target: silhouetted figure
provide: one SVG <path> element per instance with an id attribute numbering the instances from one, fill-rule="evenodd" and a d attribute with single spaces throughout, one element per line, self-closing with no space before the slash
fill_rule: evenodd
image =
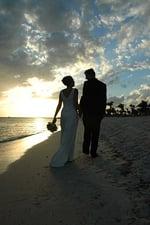
<path id="1" fill-rule="evenodd" d="M 58 104 L 56 108 L 56 109 L 52 123 L 56 123 L 56 117 L 63 103 L 63 107 L 61 113 L 61 122 L 60 120 L 61 128 L 61 136 L 60 145 L 57 151 L 52 158 L 50 164 L 53 167 L 61 167 L 65 165 L 68 161 L 73 161 L 74 157 L 74 146 L 75 142 L 76 132 L 78 121 L 78 112 L 77 114 L 78 106 L 78 90 L 75 88 L 73 88 L 75 83 L 74 82 L 73 78 L 70 76 L 65 76 L 62 80 L 63 84 L 67 87 L 66 88 L 60 91 Z"/>
<path id="2" fill-rule="evenodd" d="M 107 85 L 95 78 L 95 72 L 93 69 L 89 69 L 84 72 L 86 77 L 87 81 L 85 81 L 83 88 L 83 93 L 80 102 L 80 115 L 83 114 L 84 133 L 83 148 L 83 153 L 88 154 L 90 153 L 93 158 L 98 157 L 97 152 L 98 142 L 100 130 L 100 126 L 102 118 L 104 117 L 106 105 L 106 86 Z"/>

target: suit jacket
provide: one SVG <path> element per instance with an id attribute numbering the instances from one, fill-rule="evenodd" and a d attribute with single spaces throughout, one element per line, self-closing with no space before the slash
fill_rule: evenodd
<path id="1" fill-rule="evenodd" d="M 80 101 L 80 109 L 82 114 L 83 112 L 83 116 L 89 115 L 94 116 L 104 116 L 106 107 L 106 84 L 105 84 L 97 79 L 95 78 L 94 78 L 84 82 L 83 90 L 83 94 Z"/>

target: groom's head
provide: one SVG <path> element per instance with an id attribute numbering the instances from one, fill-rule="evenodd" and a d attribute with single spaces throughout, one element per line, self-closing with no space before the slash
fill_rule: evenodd
<path id="1" fill-rule="evenodd" d="M 87 80 L 95 78 L 95 71 L 91 68 L 87 70 L 86 69 L 84 73 L 85 75 Z"/>

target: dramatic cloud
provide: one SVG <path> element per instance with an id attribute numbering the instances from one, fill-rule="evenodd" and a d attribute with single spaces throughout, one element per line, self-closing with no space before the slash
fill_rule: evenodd
<path id="1" fill-rule="evenodd" d="M 143 100 L 148 102 L 149 104 L 150 102 L 150 85 L 144 84 L 143 84 L 137 89 L 132 91 L 127 98 L 127 101 L 128 105 L 133 104 L 137 105 L 139 103 Z"/>
<path id="2" fill-rule="evenodd" d="M 61 81 L 62 77 L 66 75 L 73 75 L 81 96 L 84 79 L 84 70 L 91 67 L 95 69 L 98 78 L 105 82 L 108 86 L 109 92 L 111 96 L 127 96 L 132 90 L 134 91 L 139 85 L 144 83 L 149 72 L 150 68 L 150 55 L 149 51 L 150 43 L 150 1 L 144 0 L 135 0 L 131 1 L 117 0 L 80 0 L 82 1 L 58 0 L 53 1 L 45 0 L 0 0 L 0 46 L 1 50 L 0 55 L 0 97 L 5 92 L 17 87 L 24 87 L 25 82 L 33 79 L 34 83 L 40 82 L 42 89 L 43 83 L 48 84 L 46 88 L 50 87 L 49 97 L 57 98 L 59 90 L 62 86 Z M 125 84 L 121 86 L 121 79 L 127 79 L 132 73 L 142 74 L 139 82 L 132 76 L 133 82 L 129 84 L 129 89 Z M 33 94 L 40 97 L 43 93 Z M 136 87 L 131 84 L 135 83 Z"/>
<path id="3" fill-rule="evenodd" d="M 121 103 L 124 103 L 124 98 L 125 100 L 124 96 L 116 97 L 118 96 L 112 96 L 114 97 L 110 97 L 108 100 L 108 102 L 113 102 L 114 107 L 115 106 L 117 106 Z"/>

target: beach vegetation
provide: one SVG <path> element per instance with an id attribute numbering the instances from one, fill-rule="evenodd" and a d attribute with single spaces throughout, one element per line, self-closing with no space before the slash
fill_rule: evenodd
<path id="1" fill-rule="evenodd" d="M 150 114 L 150 103 L 149 103 L 146 101 L 142 100 L 141 102 L 136 105 L 135 104 L 131 104 L 128 106 L 124 105 L 126 104 L 121 103 L 116 106 L 114 106 L 114 102 L 113 101 L 107 102 L 106 110 L 105 112 L 106 116 L 110 117 L 111 116 L 117 116 L 117 117 L 121 116 L 125 117 L 123 116 L 149 116 Z"/>

